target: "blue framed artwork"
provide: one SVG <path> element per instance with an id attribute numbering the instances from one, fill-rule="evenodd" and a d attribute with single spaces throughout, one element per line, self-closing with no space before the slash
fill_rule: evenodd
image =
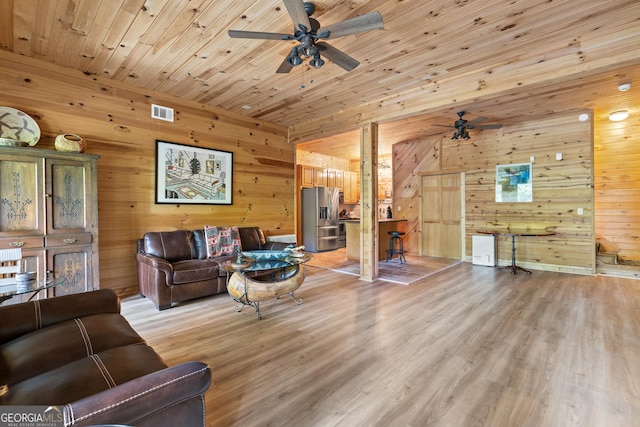
<path id="1" fill-rule="evenodd" d="M 495 192 L 496 202 L 532 202 L 532 163 L 519 163 L 521 164 L 497 165 L 496 170 L 496 188 Z"/>

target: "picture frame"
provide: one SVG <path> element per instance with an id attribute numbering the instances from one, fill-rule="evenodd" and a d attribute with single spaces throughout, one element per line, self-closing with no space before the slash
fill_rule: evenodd
<path id="1" fill-rule="evenodd" d="M 232 205 L 233 152 L 192 146 L 160 140 L 156 140 L 156 204 L 217 204 Z"/>
<path id="2" fill-rule="evenodd" d="M 520 163 L 518 164 L 496 165 L 496 185 L 495 194 L 496 202 L 532 202 L 532 163 Z"/>

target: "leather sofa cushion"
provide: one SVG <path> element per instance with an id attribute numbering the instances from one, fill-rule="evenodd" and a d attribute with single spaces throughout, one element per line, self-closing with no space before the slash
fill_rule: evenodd
<path id="1" fill-rule="evenodd" d="M 64 365 L 14 384 L 9 384 L 8 394 L 2 398 L 2 405 L 60 405 L 86 397 L 167 367 L 165 363 L 152 348 L 142 343 L 119 347 L 115 347 Z"/>
<path id="2" fill-rule="evenodd" d="M 192 230 L 177 230 L 166 232 L 146 232 L 143 238 L 144 242 L 144 250 L 147 254 L 161 258 L 170 262 L 193 259 L 198 257 L 194 250 L 196 246 L 192 244 L 194 239 Z"/>
<path id="3" fill-rule="evenodd" d="M 217 279 L 219 275 L 219 263 L 220 259 L 191 259 L 183 261 L 178 261 L 173 263 L 173 284 L 177 285 L 182 284 Z"/>
<path id="4" fill-rule="evenodd" d="M 242 250 L 245 251 L 262 250 L 266 240 L 262 231 L 260 227 L 242 227 L 238 229 L 242 246 Z"/>
<path id="5" fill-rule="evenodd" d="M 121 315 L 113 313 L 107 313 L 87 316 L 82 318 L 65 321 L 23 335 L 11 341 L 3 343 L 0 347 L 0 377 L 4 384 L 13 384 L 57 368 L 68 365 L 113 347 L 144 343 L 143 339 L 138 335 Z"/>
<path id="6" fill-rule="evenodd" d="M 207 251 L 207 240 L 203 229 L 197 229 L 193 231 L 194 240 L 196 251 L 196 258 L 200 259 L 204 259 L 208 258 Z"/>

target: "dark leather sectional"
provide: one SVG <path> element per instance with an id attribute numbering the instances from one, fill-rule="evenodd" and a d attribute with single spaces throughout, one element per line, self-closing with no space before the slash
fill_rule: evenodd
<path id="1" fill-rule="evenodd" d="M 0 405 L 39 405 L 54 406 L 64 420 L 64 425 L 83 426 L 102 424 L 116 424 L 159 427 L 166 426 L 205 426 L 204 394 L 211 384 L 210 368 L 205 363 L 189 362 L 169 368 L 159 355 L 141 338 L 120 313 L 120 301 L 113 290 L 104 289 L 89 292 L 4 306 L 0 306 Z"/>

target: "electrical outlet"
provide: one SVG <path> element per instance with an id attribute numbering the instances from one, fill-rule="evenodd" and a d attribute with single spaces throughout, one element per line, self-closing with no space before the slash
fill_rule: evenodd
<path id="1" fill-rule="evenodd" d="M 584 212 L 583 208 L 578 208 L 577 211 L 578 215 L 583 215 L 584 213 Z"/>

